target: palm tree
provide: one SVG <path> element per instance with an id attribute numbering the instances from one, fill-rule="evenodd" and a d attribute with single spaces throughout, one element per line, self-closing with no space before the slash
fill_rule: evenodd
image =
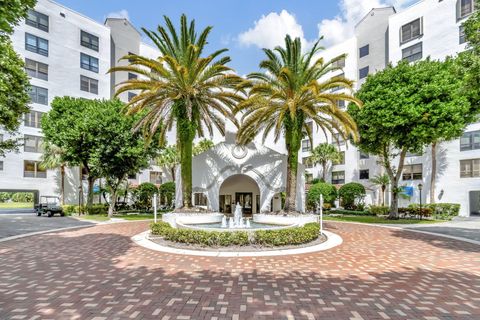
<path id="1" fill-rule="evenodd" d="M 370 183 L 375 186 L 380 187 L 382 192 L 382 206 L 385 206 L 385 192 L 387 187 L 390 182 L 390 178 L 389 178 L 388 174 L 384 173 L 385 174 L 379 174 L 375 175 L 371 180 L 370 178 Z"/>
<path id="2" fill-rule="evenodd" d="M 193 146 L 193 155 L 197 155 L 202 153 L 212 148 L 214 145 L 213 141 L 208 139 L 203 139 Z"/>
<path id="3" fill-rule="evenodd" d="M 356 124 L 348 114 L 337 106 L 338 101 L 350 101 L 360 105 L 358 100 L 351 95 L 352 81 L 348 80 L 343 76 L 330 76 L 330 72 L 341 70 L 333 63 L 345 58 L 345 54 L 326 62 L 323 58 L 314 58 L 321 49 L 318 40 L 309 51 L 303 54 L 299 37 L 293 40 L 287 35 L 285 39 L 285 47 L 278 46 L 274 50 L 263 49 L 267 59 L 261 62 L 259 67 L 266 71 L 262 73 L 253 73 L 247 76 L 251 81 L 251 85 L 248 98 L 236 108 L 236 112 L 243 112 L 242 125 L 237 135 L 238 142 L 244 144 L 253 140 L 258 133 L 263 129 L 263 141 L 272 131 L 276 142 L 282 135 L 285 140 L 287 152 L 287 174 L 285 211 L 296 211 L 296 193 L 298 156 L 304 129 L 310 140 L 312 133 L 305 120 L 311 119 L 323 132 L 338 133 L 345 139 L 351 136 L 355 141 L 357 137 Z M 347 89 L 348 93 L 337 91 L 336 88 Z"/>
<path id="4" fill-rule="evenodd" d="M 61 179 L 61 203 L 63 206 L 65 195 L 64 197 L 65 191 L 65 169 L 67 164 L 62 158 L 64 151 L 63 149 L 53 144 L 49 143 L 45 141 L 43 144 L 43 153 L 41 157 L 40 167 L 43 169 L 60 169 Z"/>
<path id="5" fill-rule="evenodd" d="M 156 157 L 156 162 L 158 166 L 163 167 L 170 171 L 170 173 L 174 182 L 176 181 L 175 169 L 179 162 L 179 158 L 176 146 L 172 146 L 167 146 L 161 150 L 157 158 Z"/>
<path id="6" fill-rule="evenodd" d="M 225 134 L 225 119 L 231 120 L 234 124 L 238 125 L 233 113 L 233 107 L 243 99 L 243 95 L 236 88 L 243 81 L 226 64 L 231 60 L 227 56 L 219 57 L 228 49 L 221 49 L 207 55 L 203 54 L 211 27 L 207 27 L 198 36 L 193 19 L 189 24 L 186 17 L 182 15 L 180 21 L 180 29 L 178 33 L 168 16 L 164 18 L 166 27 L 158 26 L 157 32 L 143 29 L 146 34 L 159 49 L 161 56 L 156 59 L 130 54 L 121 59 L 130 61 L 129 65 L 112 68 L 110 72 L 129 72 L 141 75 L 136 79 L 130 79 L 120 84 L 116 94 L 138 89 L 139 93 L 127 104 L 128 114 L 140 113 L 142 117 L 134 129 L 142 128 L 150 139 L 158 133 L 159 140 L 163 142 L 166 134 L 175 125 L 176 129 L 177 143 L 180 156 L 183 207 L 191 208 L 192 204 L 192 151 L 193 141 L 196 136 L 203 137 L 206 129 L 211 136 L 215 127 L 221 134 Z"/>
<path id="7" fill-rule="evenodd" d="M 310 161 L 314 164 L 320 164 L 322 167 L 322 178 L 324 182 L 326 178 L 327 166 L 330 162 L 337 162 L 342 159 L 342 155 L 337 149 L 334 145 L 327 143 L 321 143 L 313 149 L 311 154 Z"/>

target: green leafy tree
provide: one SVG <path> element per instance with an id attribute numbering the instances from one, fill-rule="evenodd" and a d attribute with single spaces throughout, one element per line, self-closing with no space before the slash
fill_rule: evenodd
<path id="1" fill-rule="evenodd" d="M 63 158 L 64 150 L 61 148 L 48 142 L 43 142 L 43 152 L 40 165 L 43 169 L 59 169 L 61 177 L 61 185 L 60 189 L 61 195 L 61 204 L 64 205 L 65 191 L 65 171 L 67 164 Z"/>
<path id="2" fill-rule="evenodd" d="M 108 212 L 108 216 L 112 217 L 114 213 L 117 200 L 122 183 L 124 183 L 128 175 L 136 173 L 149 166 L 149 162 L 157 153 L 157 144 L 148 144 L 141 132 L 132 130 L 135 121 L 135 117 L 125 115 L 123 111 L 124 104 L 118 100 L 96 100 L 94 103 L 94 110 L 88 110 L 91 112 L 92 120 L 90 129 L 92 134 L 96 136 L 95 145 L 90 163 L 100 177 L 104 178 L 106 186 L 110 196 L 110 200 Z"/>
<path id="3" fill-rule="evenodd" d="M 390 182 L 390 178 L 389 178 L 388 174 L 378 174 L 373 177 L 373 178 L 369 180 L 371 184 L 381 189 L 381 193 L 382 197 L 381 198 L 382 206 L 385 206 L 385 192 Z"/>
<path id="4" fill-rule="evenodd" d="M 162 184 L 159 188 L 159 193 L 161 200 L 162 203 L 168 206 L 172 205 L 175 195 L 175 183 L 173 182 L 167 182 Z"/>
<path id="5" fill-rule="evenodd" d="M 62 161 L 68 163 L 73 166 L 78 166 L 86 171 L 88 184 L 87 207 L 90 208 L 93 202 L 93 186 L 96 179 L 99 178 L 99 174 L 95 169 L 92 162 L 92 158 L 98 145 L 97 129 L 98 122 L 96 118 L 98 116 L 97 101 L 80 98 L 64 97 L 56 97 L 51 104 L 51 110 L 42 117 L 42 128 L 45 138 L 45 142 L 55 145 L 62 149 L 64 152 L 61 157 Z M 83 181 L 80 181 L 80 187 Z M 79 169 L 81 177 L 81 169 Z"/>
<path id="6" fill-rule="evenodd" d="M 325 182 L 328 164 L 340 161 L 342 159 L 342 155 L 337 149 L 334 145 L 327 143 L 321 143 L 315 147 L 312 151 L 311 155 L 310 160 L 313 164 L 320 164 L 322 168 L 322 178 Z"/>
<path id="7" fill-rule="evenodd" d="M 156 158 L 156 162 L 158 166 L 165 168 L 170 171 L 171 176 L 173 181 L 176 181 L 176 176 L 175 172 L 176 168 L 180 161 L 179 156 L 177 149 L 178 148 L 175 145 L 171 146 L 167 146 L 161 149 L 159 152 L 158 156 Z"/>
<path id="8" fill-rule="evenodd" d="M 357 209 L 355 201 L 364 198 L 366 193 L 365 188 L 362 184 L 355 182 L 350 182 L 342 185 L 338 191 L 338 195 L 341 201 L 343 207 L 348 210 L 353 210 Z"/>
<path id="9" fill-rule="evenodd" d="M 213 141 L 208 139 L 203 139 L 198 142 L 199 143 L 194 144 L 193 149 L 193 155 L 197 155 L 202 153 L 212 148 L 214 145 Z"/>
<path id="10" fill-rule="evenodd" d="M 154 184 L 149 182 L 145 182 L 140 184 L 137 188 L 133 190 L 134 202 L 136 207 L 140 209 L 149 210 L 151 209 L 152 205 L 152 201 L 154 194 L 158 193 L 158 187 Z"/>
<path id="11" fill-rule="evenodd" d="M 14 26 L 18 24 L 21 20 L 27 17 L 28 10 L 34 7 L 36 3 L 36 0 L 2 0 L 0 7 L 0 34 L 9 34 L 13 32 Z"/>
<path id="12" fill-rule="evenodd" d="M 324 204 L 325 203 L 329 204 L 329 207 L 332 207 L 337 197 L 337 190 L 335 186 L 329 183 L 321 182 L 312 185 L 307 193 L 307 207 L 311 209 L 315 209 L 320 200 L 320 195 L 323 195 Z"/>
<path id="13" fill-rule="evenodd" d="M 156 32 L 143 29 L 162 54 L 157 60 L 137 55 L 127 55 L 122 59 L 130 61 L 129 65 L 112 68 L 110 72 L 131 72 L 141 76 L 137 79 L 131 79 L 124 82 L 117 91 L 117 95 L 132 90 L 140 90 L 139 94 L 128 103 L 128 113 L 145 112 L 135 128 L 142 128 L 151 136 L 158 132 L 162 141 L 166 133 L 175 123 L 178 149 L 180 154 L 181 179 L 183 207 L 192 208 L 192 169 L 193 141 L 196 136 L 203 137 L 206 129 L 211 136 L 215 127 L 221 134 L 225 133 L 225 118 L 237 123 L 232 111 L 234 106 L 244 98 L 236 89 L 243 80 L 234 73 L 227 65 L 231 58 L 222 56 L 226 49 L 219 50 L 204 56 L 207 39 L 212 27 L 207 27 L 198 35 L 195 28 L 195 21 L 188 22 L 186 16 L 182 15 L 178 32 L 168 17 L 164 17 L 166 26 L 159 26 Z"/>
<path id="14" fill-rule="evenodd" d="M 350 93 L 330 92 L 337 87 L 351 92 L 353 82 L 342 76 L 329 77 L 330 72 L 340 70 L 333 63 L 345 58 L 344 54 L 329 61 L 317 57 L 321 48 L 318 41 L 303 55 L 299 37 L 292 41 L 291 36 L 286 36 L 284 48 L 279 46 L 273 50 L 267 49 L 263 50 L 267 58 L 260 63 L 260 68 L 265 69 L 264 73 L 253 73 L 248 76 L 252 83 L 247 100 L 239 104 L 235 112 L 243 112 L 242 125 L 237 134 L 238 141 L 243 144 L 251 141 L 263 130 L 263 141 L 272 131 L 276 141 L 282 136 L 284 137 L 287 153 L 286 200 L 284 211 L 296 211 L 296 191 L 298 168 L 298 155 L 304 132 L 311 138 L 312 133 L 306 121 L 310 119 L 314 124 L 325 132 L 338 133 L 345 138 L 352 136 L 357 139 L 356 125 L 349 115 L 337 106 L 338 101 L 350 101 L 360 104 Z"/>
<path id="15" fill-rule="evenodd" d="M 390 218 L 398 218 L 398 198 L 400 190 L 398 183 L 403 169 L 405 157 L 407 152 L 417 153 L 422 151 L 425 147 L 439 140 L 447 140 L 461 135 L 466 125 L 473 119 L 476 112 L 471 106 L 466 97 L 460 94 L 462 83 L 452 71 L 452 63 L 449 59 L 445 62 L 426 60 L 413 64 L 403 61 L 396 66 L 391 66 L 368 77 L 366 81 L 356 95 L 364 104 L 363 109 L 351 104 L 349 108 L 349 112 L 357 123 L 361 139 L 358 144 L 361 150 L 378 156 L 390 179 L 391 191 Z"/>

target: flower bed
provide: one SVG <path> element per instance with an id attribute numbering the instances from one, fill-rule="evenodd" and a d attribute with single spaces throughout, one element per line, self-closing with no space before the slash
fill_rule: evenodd
<path id="1" fill-rule="evenodd" d="M 319 223 L 309 223 L 299 227 L 294 227 L 286 229 L 276 230 L 238 231 L 230 232 L 212 231 L 172 228 L 169 223 L 163 222 L 151 223 L 151 234 L 163 237 L 166 240 L 175 242 L 199 245 L 204 246 L 241 246 L 252 245 L 273 246 L 296 245 L 310 242 L 318 238 L 319 234 Z"/>

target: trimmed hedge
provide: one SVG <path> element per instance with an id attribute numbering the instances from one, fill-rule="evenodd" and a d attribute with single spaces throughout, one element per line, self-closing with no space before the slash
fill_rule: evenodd
<path id="1" fill-rule="evenodd" d="M 301 227 L 294 227 L 286 229 L 274 230 L 260 230 L 254 231 L 250 237 L 248 231 L 235 231 L 231 232 L 184 229 L 173 228 L 167 222 L 159 222 L 150 224 L 151 233 L 155 235 L 161 236 L 166 240 L 182 243 L 193 244 L 204 246 L 229 246 L 234 245 L 243 246 L 251 244 L 256 244 L 268 246 L 277 246 L 303 244 L 314 240 L 318 238 L 320 228 L 318 223 L 309 223 Z"/>
<path id="2" fill-rule="evenodd" d="M 262 245 L 271 246 L 297 245 L 310 242 L 318 238 L 320 230 L 320 227 L 318 223 L 308 223 L 301 227 L 295 227 L 286 229 L 272 230 L 258 230 L 254 232 L 254 243 Z"/>
<path id="3" fill-rule="evenodd" d="M 451 219 L 451 218 L 459 215 L 460 208 L 460 204 L 454 203 L 436 203 L 432 204 L 427 204 L 426 207 L 431 209 L 433 214 L 437 216 L 439 216 L 443 219 Z"/>
<path id="4" fill-rule="evenodd" d="M 424 217 L 428 217 L 432 215 L 432 209 L 424 207 L 423 206 L 420 211 L 420 207 L 411 204 L 410 206 L 406 208 L 402 207 L 398 208 L 398 213 L 401 215 L 417 216 Z"/>
<path id="5" fill-rule="evenodd" d="M 349 215 L 368 216 L 372 215 L 376 215 L 369 211 L 350 210 L 349 210 L 340 209 L 330 210 L 330 214 L 336 214 Z"/>
<path id="6" fill-rule="evenodd" d="M 307 207 L 310 209 L 315 209 L 319 200 L 321 194 L 323 195 L 324 201 L 324 208 L 327 209 L 325 205 L 327 204 L 331 205 L 328 207 L 331 208 L 334 202 L 337 197 L 337 190 L 334 185 L 327 183 L 323 182 L 319 182 L 311 186 L 308 191 L 306 198 L 307 202 Z"/>
<path id="7" fill-rule="evenodd" d="M 387 206 L 378 206 L 372 205 L 368 207 L 368 211 L 373 215 L 388 215 L 389 213 L 390 208 Z"/>
<path id="8" fill-rule="evenodd" d="M 108 214 L 108 205 L 104 204 L 94 204 L 89 210 L 86 206 L 70 205 L 63 205 L 62 207 L 65 213 L 65 214 L 69 214 L 78 213 L 81 211 L 90 215 Z"/>

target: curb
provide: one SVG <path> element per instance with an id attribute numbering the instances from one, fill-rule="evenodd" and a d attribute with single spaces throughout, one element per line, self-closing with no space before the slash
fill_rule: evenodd
<path id="1" fill-rule="evenodd" d="M 23 238 L 38 235 L 49 233 L 75 229 L 90 227 L 95 226 L 95 223 L 91 225 L 76 226 L 53 229 L 46 230 L 34 232 L 23 234 L 13 236 L 0 239 L 0 243 L 4 242 Z"/>

